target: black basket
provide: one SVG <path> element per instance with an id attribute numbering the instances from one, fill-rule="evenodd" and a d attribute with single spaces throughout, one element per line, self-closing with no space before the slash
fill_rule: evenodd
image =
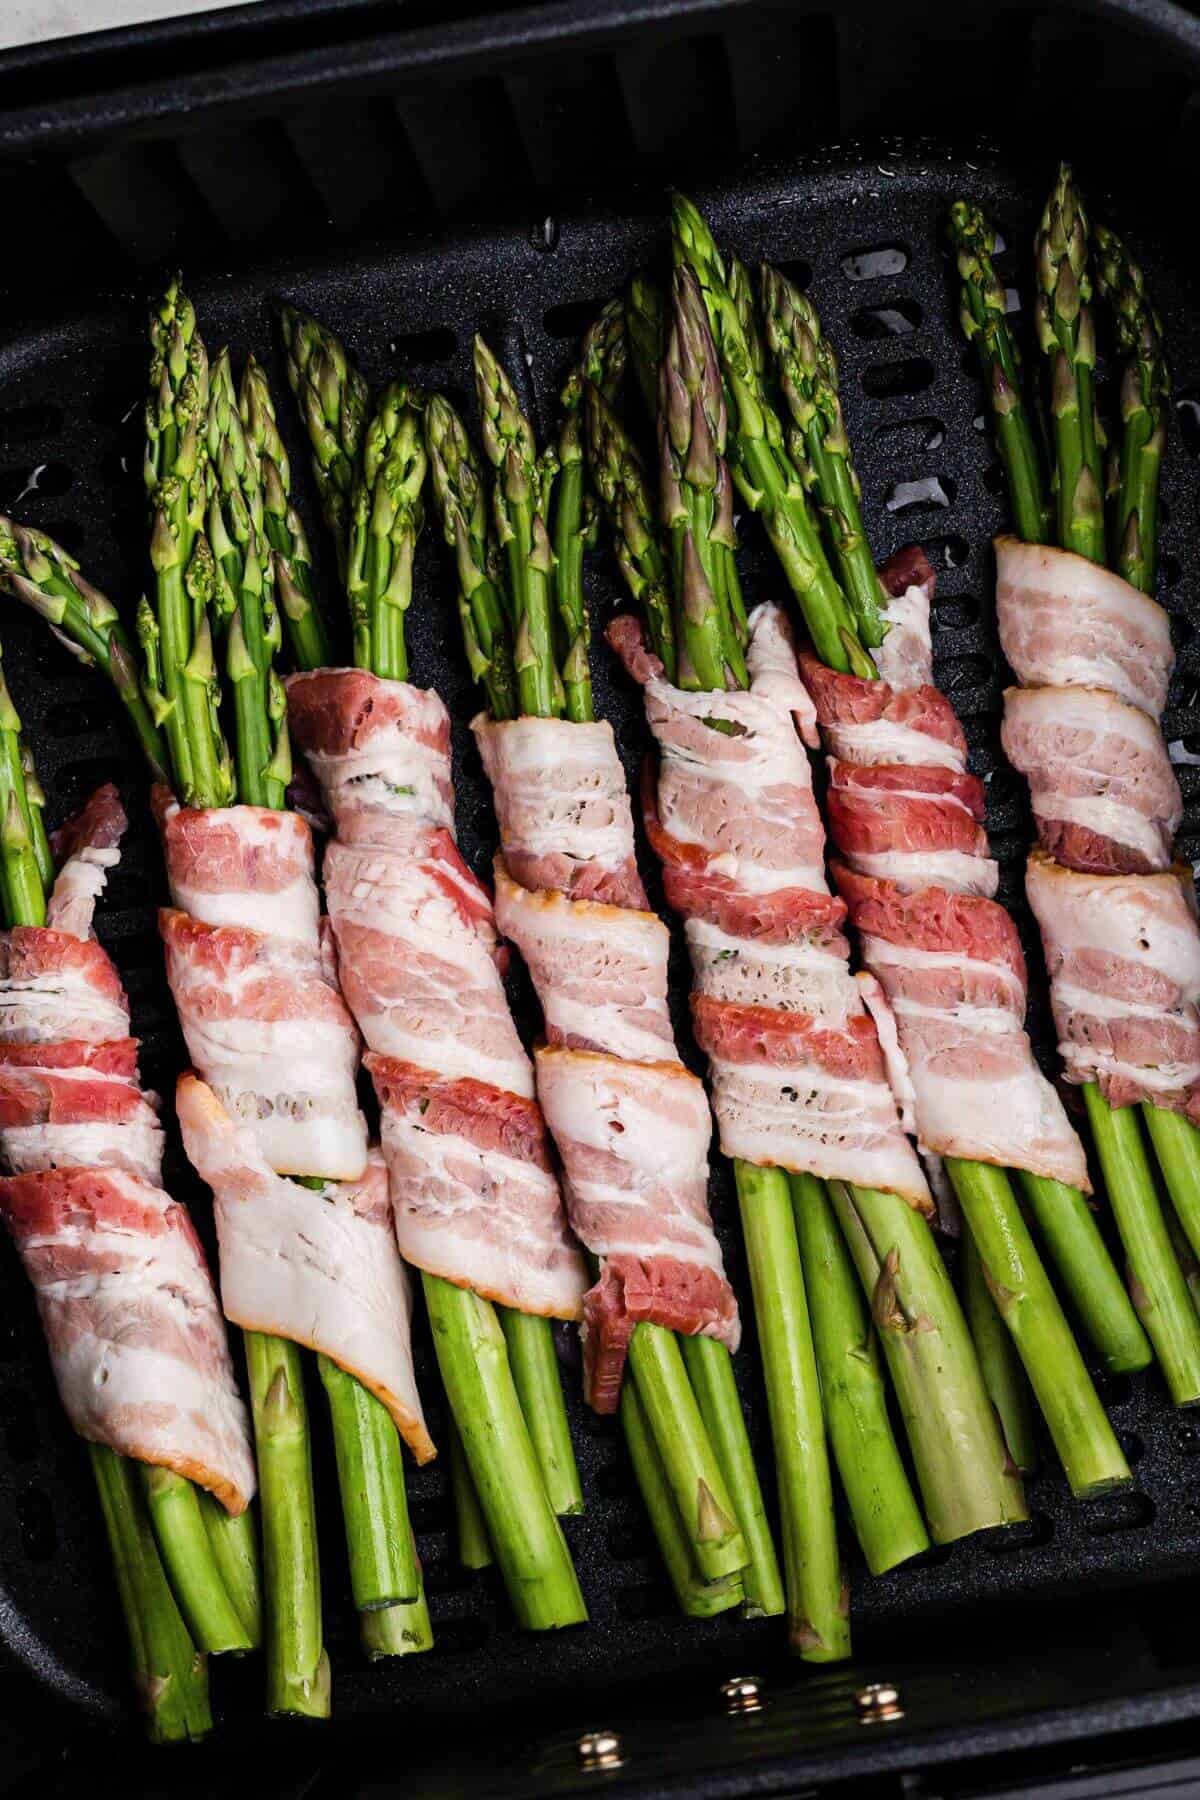
<path id="1" fill-rule="evenodd" d="M 13 252 L 0 263 L 0 507 L 50 531 L 126 606 L 143 580 L 144 522 L 139 467 L 145 300 L 171 260 L 182 258 L 208 342 L 256 352 L 272 374 L 296 467 L 308 470 L 283 380 L 275 302 L 291 297 L 338 329 L 373 381 L 401 371 L 466 398 L 470 333 L 480 325 L 515 371 L 543 433 L 581 328 L 637 264 L 663 258 L 666 181 L 689 187 L 725 241 L 751 262 L 768 255 L 810 291 L 842 359 L 844 397 L 876 553 L 919 538 L 937 566 L 936 675 L 963 718 L 975 769 L 988 779 L 988 825 L 1035 972 L 1031 1021 L 1040 1051 L 1054 1061 L 1037 946 L 1021 901 L 1021 863 L 1031 832 L 1023 788 L 1002 764 L 990 542 L 1006 511 L 942 237 L 947 202 L 964 191 L 989 206 L 1010 245 L 997 264 L 1022 303 L 1032 225 L 1058 154 L 1072 152 L 1094 210 L 1132 237 L 1167 325 L 1179 420 L 1165 469 L 1161 587 L 1180 658 L 1165 729 L 1182 746 L 1183 856 L 1200 856 L 1200 600 L 1193 454 L 1200 448 L 1200 344 L 1183 178 L 1195 176 L 1200 28 L 1163 3 L 974 10 L 702 4 L 702 0 L 493 9 L 325 0 L 264 0 L 260 6 L 0 58 L 0 152 Z M 1098 1380 L 1136 1475 L 1134 1490 L 1083 1507 L 1072 1502 L 1048 1449 L 1026 1526 L 944 1548 L 877 1581 L 851 1556 L 856 1662 L 820 1673 L 788 1662 L 778 1622 L 685 1622 L 676 1615 L 612 1424 L 571 1406 L 589 1510 L 568 1524 L 593 1623 L 548 1642 L 515 1631 L 496 1580 L 455 1566 L 443 1466 L 413 1474 L 410 1488 L 438 1645 L 433 1655 L 367 1667 L 357 1651 L 322 1413 L 315 1405 L 335 1722 L 325 1731 L 270 1728 L 278 1791 L 333 1794 L 392 1780 L 419 1794 L 550 1795 L 596 1786 L 648 1794 L 767 1794 L 1190 1719 L 1200 1708 L 1200 1657 L 1177 1622 L 1192 1615 L 1200 1544 L 1200 1433 L 1150 1376 Z M 124 1649 L 85 1461 L 60 1412 L 29 1290 L 7 1246 L 0 1257 L 0 1612 L 17 1761 L 47 1793 L 46 1727 L 85 1745 L 95 1725 L 125 1731 L 119 1754 L 77 1750 L 60 1782 L 143 1779 L 124 1715 Z M 147 1077 L 169 1093 L 182 1058 L 152 918 L 163 884 L 139 764 L 105 691 L 14 606 L 2 618 L 6 666 L 58 818 L 103 775 L 117 776 L 137 822 L 99 924 L 129 986 Z M 482 873 L 495 846 L 490 797 L 465 726 L 475 703 L 457 642 L 450 570 L 431 533 L 422 548 L 411 626 L 414 678 L 438 687 L 453 712 L 462 847 Z M 259 1665 L 213 1665 L 219 1728 L 211 1748 L 143 1778 L 224 1786 L 261 1733 Z M 631 778 L 646 747 L 640 701 L 598 648 L 597 709 L 613 720 Z M 616 1726 L 628 1757 L 619 1773 L 583 1774 L 575 1748 L 582 1731 Z M 727 1168 L 718 1170 L 713 1201 L 734 1282 L 747 1292 Z M 720 1685 L 749 1667 L 763 1676 L 766 1708 L 728 1719 Z M 896 1683 L 903 1716 L 864 1728 L 856 1695 L 878 1678 Z M 746 592 L 777 593 L 781 584 L 756 527 L 746 523 Z M 770 1464 L 754 1342 L 739 1361 L 756 1442 Z M 621 598 L 609 561 L 595 557 L 589 579 L 598 620 Z M 168 1184 L 207 1213 L 175 1147 Z M 522 1025 L 535 1023 L 528 991 L 515 987 Z M 680 945 L 672 992 L 687 993 Z M 438 1392 L 423 1345 L 424 1393 Z"/>

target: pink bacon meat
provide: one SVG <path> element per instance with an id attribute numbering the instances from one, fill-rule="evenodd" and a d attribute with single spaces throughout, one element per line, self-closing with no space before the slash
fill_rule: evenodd
<path id="1" fill-rule="evenodd" d="M 657 783 L 647 795 L 646 823 L 652 843 L 662 859 L 668 895 L 684 912 L 694 971 L 693 1012 L 698 1040 L 709 1056 L 714 1107 L 724 1152 L 748 1162 L 866 1183 L 900 1193 L 923 1210 L 932 1207 L 927 1184 L 897 1113 L 876 1031 L 849 967 L 843 903 L 828 893 L 824 870 L 824 836 L 802 737 L 815 738 L 816 714 L 797 672 L 795 649 L 781 611 L 770 604 L 754 610 L 747 656 L 752 681 L 748 692 L 692 693 L 672 687 L 645 648 L 639 623 L 629 617 L 613 622 L 608 635 L 632 674 L 643 683 L 647 716 L 662 753 Z"/>
<path id="2" fill-rule="evenodd" d="M 47 907 L 47 929 L 18 928 L 0 936 L 0 1163 L 0 1207 L 34 1287 L 64 1410 L 79 1434 L 140 1460 L 167 1467 L 205 1487 L 234 1514 L 243 1511 L 256 1489 L 247 1415 L 235 1387 L 224 1325 L 204 1255 L 186 1211 L 161 1188 L 162 1139 L 154 1100 L 140 1089 L 127 1003 L 113 964 L 91 934 L 93 911 L 127 823 L 114 787 L 105 786 L 55 840 L 63 862 Z"/>
<path id="3" fill-rule="evenodd" d="M 833 874 L 860 936 L 863 959 L 881 991 L 872 995 L 873 1008 L 889 1007 L 909 1079 L 918 1141 L 925 1151 L 1033 1171 L 1087 1189 L 1085 1154 L 1054 1090 L 1037 1067 L 1025 1028 L 1026 972 L 1013 922 L 994 898 L 999 873 L 987 850 L 983 785 L 967 772 L 965 739 L 944 698 L 931 685 L 932 662 L 925 656 L 883 657 L 894 679 L 867 680 L 833 671 L 806 652 L 800 662 L 831 757 L 829 827 L 840 857 Z M 926 627 L 916 635 L 926 644 L 933 574 L 921 551 L 902 552 L 907 590 Z M 890 564 L 880 572 L 886 590 L 897 584 Z"/>
<path id="4" fill-rule="evenodd" d="M 278 1173 L 356 1180 L 366 1164 L 366 1132 L 355 1091 L 359 1041 L 322 939 L 310 827 L 295 814 L 249 806 L 202 810 L 183 808 L 161 793 L 157 803 L 173 905 L 159 913 L 169 981 L 190 1056 L 236 1121 L 250 1125 L 268 1162 Z"/>
<path id="5" fill-rule="evenodd" d="M 1159 727 L 1173 665 L 1169 620 L 1162 607 L 1118 576 L 1071 552 L 996 539 L 998 611 L 1002 643 L 1022 686 L 1006 693 L 1004 744 L 1011 758 L 1030 780 L 1041 848 L 1027 864 L 1027 893 L 1038 920 L 1051 981 L 1051 998 L 1067 1080 L 1095 1081 L 1112 1107 L 1146 1101 L 1200 1121 L 1200 1042 L 1197 1011 L 1200 940 L 1191 876 L 1171 863 L 1172 843 L 1181 815 L 1180 794 Z"/>
<path id="6" fill-rule="evenodd" d="M 293 1341 L 329 1357 L 382 1401 L 419 1464 L 435 1456 L 416 1386 L 410 1344 L 411 1302 L 407 1275 L 395 1250 L 385 1167 L 378 1149 L 370 1151 L 363 1174 L 352 1182 L 330 1183 L 318 1193 L 274 1173 L 252 1130 L 236 1125 L 212 1089 L 193 1075 L 184 1075 L 177 1086 L 177 1111 L 188 1158 L 212 1191 L 221 1254 L 222 1294 L 227 1317 L 242 1327 Z"/>
<path id="7" fill-rule="evenodd" d="M 435 694 L 349 668 L 295 676 L 288 685 L 291 728 L 316 777 L 338 834 L 326 852 L 326 890 L 344 987 L 371 1054 L 366 1060 L 379 1094 L 397 1242 L 412 1264 L 522 1311 L 578 1319 L 586 1282 L 582 1259 L 569 1234 L 558 1188 L 544 1153 L 532 1071 L 507 1009 L 491 902 L 455 850 L 448 714 Z"/>
<path id="8" fill-rule="evenodd" d="M 547 1041 L 536 1053 L 538 1094 L 563 1164 L 568 1208 L 574 1232 L 601 1262 L 600 1277 L 584 1299 L 585 1384 L 593 1408 L 609 1413 L 617 1408 L 630 1334 L 640 1320 L 689 1334 L 708 1334 L 736 1349 L 741 1326 L 706 1203 L 711 1118 L 702 1085 L 679 1061 L 667 1007 L 668 930 L 649 910 L 636 866 L 631 807 L 610 724 L 535 718 L 495 721 L 482 714 L 472 724 L 494 791 L 502 848 L 496 862 L 498 923 L 526 961 L 542 1006 Z"/>

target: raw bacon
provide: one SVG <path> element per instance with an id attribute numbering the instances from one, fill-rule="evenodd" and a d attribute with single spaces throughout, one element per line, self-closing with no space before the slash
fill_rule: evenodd
<path id="1" fill-rule="evenodd" d="M 413 1264 L 521 1310 L 578 1319 L 586 1282 L 582 1259 L 567 1230 L 557 1182 L 517 1120 L 537 1119 L 531 1067 L 513 1027 L 503 989 L 491 903 L 454 849 L 449 717 L 437 695 L 357 670 L 329 670 L 293 677 L 287 686 L 293 735 L 309 760 L 338 833 L 326 852 L 326 889 L 343 987 L 371 1054 L 367 1059 L 379 1094 L 397 1241 Z M 484 1130 L 503 1127 L 494 1142 Z"/>
<path id="2" fill-rule="evenodd" d="M 254 1130 L 263 1154 L 278 1173 L 355 1180 L 366 1166 L 366 1130 L 355 1092 L 359 1040 L 323 947 L 310 827 L 295 814 L 250 806 L 204 810 L 181 808 L 160 790 L 156 797 L 173 906 L 159 912 L 168 977 L 190 1057 L 234 1118 Z"/>
<path id="3" fill-rule="evenodd" d="M 988 853 L 983 785 L 966 771 L 965 742 L 947 701 L 930 685 L 931 661 L 909 650 L 879 659 L 890 678 L 871 681 L 827 669 L 808 653 L 800 659 L 830 751 L 829 823 L 840 858 L 832 871 L 859 935 L 863 959 L 879 987 L 870 999 L 895 1059 L 903 1058 L 905 1077 L 893 1070 L 893 1085 L 910 1085 L 917 1138 L 923 1152 L 1023 1168 L 1087 1189 L 1086 1160 L 1057 1094 L 1036 1066 L 1024 1024 L 1026 1008 L 1025 969 L 1013 921 L 995 901 L 999 869 Z M 886 565 L 880 576 L 889 592 L 905 581 L 906 629 L 926 643 L 933 573 L 920 557 Z"/>
<path id="4" fill-rule="evenodd" d="M 496 864 L 497 920 L 526 962 L 541 1004 L 548 1042 L 536 1055 L 538 1093 L 564 1168 L 564 1192 L 573 1229 L 600 1263 L 599 1278 L 584 1299 L 585 1390 L 597 1411 L 616 1410 L 630 1334 L 640 1320 L 689 1334 L 706 1333 L 736 1348 L 740 1324 L 707 1208 L 709 1113 L 702 1086 L 679 1062 L 667 1004 L 669 933 L 647 906 L 636 863 L 631 804 L 610 725 L 527 718 L 503 723 L 480 717 L 473 726 L 493 788 L 502 848 Z M 690 840 L 681 845 L 681 860 L 704 872 L 707 855 Z"/>
<path id="5" fill-rule="evenodd" d="M 1103 567 L 1079 555 L 1049 546 L 1027 545 L 1008 535 L 996 538 L 998 623 L 1002 649 L 1022 688 L 1100 688 L 1158 721 L 1165 707 L 1174 658 L 1168 615 L 1155 601 Z"/>
<path id="6" fill-rule="evenodd" d="M 202 1250 L 186 1213 L 160 1186 L 162 1139 L 154 1097 L 141 1091 L 127 1005 L 116 970 L 90 934 L 94 907 L 118 851 L 126 820 L 115 788 L 104 786 L 54 839 L 62 864 L 48 904 L 49 928 L 22 928 L 0 935 L 4 988 L 0 1024 L 0 1207 L 35 1289 L 64 1410 L 80 1435 L 140 1460 L 170 1468 L 202 1485 L 233 1513 L 244 1511 L 256 1488 L 247 1417 L 236 1389 L 221 1314 Z"/>
<path id="7" fill-rule="evenodd" d="M 1184 1113 L 1200 1125 L 1200 940 L 1191 872 L 1178 867 L 1151 875 L 1096 875 L 1065 869 L 1043 851 L 1032 852 L 1027 867 L 1027 895 L 1039 925 L 1051 982 L 1051 1001 L 1068 1081 L 1097 1081 L 1106 1100 L 1114 1108 L 1145 1101 Z"/>
<path id="8" fill-rule="evenodd" d="M 1068 1081 L 1096 1081 L 1111 1107 L 1147 1101 L 1200 1122 L 1200 937 L 1191 872 L 1171 864 L 1172 841 L 1180 819 L 1180 795 L 1158 726 L 1173 665 L 1169 620 L 1160 606 L 1118 576 L 1070 552 L 996 539 L 998 612 L 1004 649 L 1023 686 L 1006 694 L 1004 741 L 1011 759 L 1029 776 L 1041 843 L 1027 864 L 1027 893 L 1041 930 L 1060 1049 Z"/>
<path id="9" fill-rule="evenodd" d="M 630 619 L 616 622 L 608 635 L 632 674 L 643 682 L 648 717 L 663 755 L 656 787 L 643 799 L 648 832 L 662 860 L 668 896 L 684 910 L 694 975 L 693 1013 L 698 1039 L 709 1056 L 713 1103 L 724 1151 L 750 1162 L 871 1184 L 903 1194 L 917 1207 L 930 1208 L 928 1188 L 912 1147 L 903 1132 L 874 1027 L 849 969 L 843 903 L 827 892 L 824 868 L 824 835 L 800 732 L 811 730 L 814 713 L 781 610 L 763 605 L 753 613 L 747 657 L 752 679 L 748 693 L 686 693 L 667 685 Z"/>
<path id="10" fill-rule="evenodd" d="M 1156 872 L 1168 868 L 1182 812 L 1182 798 L 1159 727 L 1150 716 L 1101 688 L 1014 688 L 1006 691 L 1002 743 L 1009 760 L 1028 780 L 1040 844 L 1066 867 L 1094 873 Z"/>
<path id="11" fill-rule="evenodd" d="M 245 1328 L 288 1339 L 327 1355 L 383 1402 L 419 1464 L 434 1456 L 414 1378 L 410 1342 L 410 1295 L 406 1273 L 395 1251 L 385 1169 L 379 1151 L 372 1151 L 360 1178 L 314 1190 L 278 1175 L 266 1160 L 252 1131 L 235 1124 L 212 1089 L 193 1075 L 184 1075 L 177 1086 L 177 1111 L 189 1160 L 212 1190 L 221 1257 L 222 1295 L 227 1317 Z"/>

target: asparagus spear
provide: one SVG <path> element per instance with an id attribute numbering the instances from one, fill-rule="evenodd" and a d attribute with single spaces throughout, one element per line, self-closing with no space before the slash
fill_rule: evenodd
<path id="1" fill-rule="evenodd" d="M 545 520 L 554 467 L 538 460 L 532 431 L 505 370 L 480 336 L 474 340 L 474 368 L 485 452 L 494 469 L 493 504 L 497 535 L 507 563 L 509 602 L 514 633 L 514 663 L 520 711 L 531 716 L 559 716 L 564 708 L 562 685 L 555 658 L 550 594 L 554 560 Z"/>
<path id="2" fill-rule="evenodd" d="M 166 751 L 159 727 L 142 693 L 138 677 L 136 655 L 115 606 L 84 578 L 75 559 L 45 534 L 0 516 L 0 589 L 23 601 L 60 633 L 79 660 L 104 670 L 122 701 L 148 763 L 153 780 L 167 781 Z"/>
<path id="3" fill-rule="evenodd" d="M 871 1574 L 880 1574 L 929 1548 L 929 1540 L 892 1432 L 877 1337 L 863 1302 L 852 1262 L 834 1217 L 824 1184 L 811 1175 L 791 1175 L 790 1190 L 828 1435 L 860 1545 Z"/>
<path id="4" fill-rule="evenodd" d="M 744 1602 L 742 1573 L 736 1572 L 712 1582 L 703 1582 L 696 1573 L 690 1536 L 679 1517 L 671 1485 L 667 1477 L 634 1380 L 623 1383 L 620 1410 L 623 1433 L 638 1484 L 676 1597 L 682 1611 L 689 1617 L 712 1617 Z"/>
<path id="5" fill-rule="evenodd" d="M 345 578 L 349 545 L 352 490 L 367 423 L 369 391 L 363 376 L 352 366 L 340 341 L 312 318 L 291 306 L 282 307 L 281 322 L 287 354 L 288 377 L 306 425 L 312 450 L 312 467 L 326 523 L 333 538 L 341 575 Z"/>
<path id="6" fill-rule="evenodd" d="M 194 309 L 176 277 L 151 315 L 150 393 L 147 405 L 144 474 L 151 512 L 150 558 L 155 586 L 154 626 L 161 691 L 146 697 L 164 725 L 178 797 L 186 804 L 203 803 L 199 797 L 212 792 L 218 805 L 230 798 L 230 784 L 213 702 L 213 674 L 204 595 L 211 578 L 212 554 L 203 533 L 211 474 L 205 441 L 209 409 L 208 356 L 196 325 Z"/>
<path id="7" fill-rule="evenodd" d="M 224 627 L 227 675 L 234 697 L 237 791 L 242 802 L 276 809 L 282 807 L 291 770 L 283 697 L 274 678 L 273 660 L 282 637 L 273 594 L 273 566 L 265 536 L 263 502 L 258 461 L 246 438 L 237 404 L 229 352 L 222 351 L 212 368 L 206 441 L 212 470 L 207 534 L 216 569 L 215 609 Z"/>
<path id="8" fill-rule="evenodd" d="M 425 518 L 420 495 L 427 466 L 421 416 L 424 396 L 395 381 L 381 392 L 363 437 L 361 460 L 355 471 L 350 502 L 346 584 L 353 626 L 356 663 L 388 678 L 403 680 L 409 674 L 403 617 L 411 601 L 413 554 Z"/>
<path id="9" fill-rule="evenodd" d="M 292 500 L 290 462 L 277 426 L 275 408 L 265 372 L 252 356 L 247 358 L 239 392 L 239 412 L 247 440 L 257 458 L 262 492 L 263 526 L 274 555 L 276 596 L 284 618 L 294 660 L 299 668 L 316 668 L 329 664 L 330 654 L 324 623 L 314 597 L 310 551 L 302 520 Z"/>
<path id="10" fill-rule="evenodd" d="M 988 1284 L 1002 1318 L 1008 1326 L 1076 1497 L 1087 1498 L 1130 1482 L 1131 1473 L 1080 1356 L 1062 1310 L 1041 1265 L 1005 1172 L 992 1166 L 947 1158 L 946 1165 L 982 1260 Z"/>
<path id="11" fill-rule="evenodd" d="M 731 416 L 730 458 L 734 478 L 748 508 L 759 513 L 790 585 L 802 607 L 816 651 L 831 668 L 869 674 L 874 668 L 856 636 L 852 613 L 830 568 L 808 506 L 804 480 L 787 451 L 782 425 L 768 398 L 712 236 L 699 211 L 678 193 L 673 199 L 673 245 L 676 262 L 688 264 L 696 276 L 720 360 Z"/>
<path id="12" fill-rule="evenodd" d="M 987 1390 L 997 1412 L 1006 1445 L 1014 1466 L 1024 1475 L 1032 1474 L 1037 1468 L 1036 1441 L 1029 1386 L 1010 1335 L 1003 1322 L 989 1286 L 987 1272 L 970 1229 L 963 1232 L 961 1248 L 965 1310 Z"/>
<path id="13" fill-rule="evenodd" d="M 992 258 L 995 247 L 995 231 L 979 207 L 962 199 L 951 206 L 948 232 L 957 256 L 957 267 L 962 286 L 960 321 L 967 340 L 975 345 L 991 410 L 997 445 L 1007 476 L 1011 508 L 1018 533 L 1027 543 L 1049 542 L 1052 535 L 1051 509 L 1047 502 L 1036 435 L 1023 400 L 1020 356 L 1006 317 L 1004 287 L 995 274 Z"/>
<path id="14" fill-rule="evenodd" d="M 762 270 L 762 300 L 768 341 L 775 362 L 782 391 L 814 473 L 814 486 L 843 590 L 850 600 L 860 641 L 869 648 L 881 644 L 887 628 L 881 616 L 882 593 L 861 513 L 860 492 L 841 409 L 836 360 L 813 305 L 781 272 L 764 263 Z"/>
<path id="15" fill-rule="evenodd" d="M 947 1543 L 989 1525 L 1008 1525 L 1028 1518 L 1021 1482 L 1008 1456 L 970 1339 L 963 1314 L 924 1217 L 896 1195 L 833 1181 L 827 1189 L 869 1302 L 898 1400 L 922 1494 L 926 1519 L 935 1543 Z"/>
<path id="16" fill-rule="evenodd" d="M 103 1445 L 89 1444 L 89 1453 L 130 1640 L 135 1687 L 145 1714 L 149 1741 L 158 1744 L 202 1739 L 211 1728 L 206 1659 L 193 1644 L 167 1581 L 133 1463 Z"/>
<path id="17" fill-rule="evenodd" d="M 662 291 L 654 281 L 643 273 L 637 273 L 629 281 L 625 301 L 625 327 L 633 367 L 647 416 L 651 422 L 657 421 L 659 406 L 659 382 L 665 335 L 665 306 Z"/>
<path id="18" fill-rule="evenodd" d="M 806 1661 L 844 1660 L 850 1653 L 848 1603 L 834 1517 L 831 1475 L 807 1297 L 787 1176 L 782 1171 L 738 1162 L 734 1166 L 770 1414 L 782 1528 L 790 1644 Z"/>
<path id="19" fill-rule="evenodd" d="M 692 270 L 682 265 L 674 274 L 671 313 L 660 377 L 661 516 L 672 541 L 673 581 L 679 607 L 680 685 L 704 691 L 748 685 L 748 676 L 727 587 L 727 556 L 734 544 L 732 486 L 726 459 L 726 409 L 721 377 L 700 291 Z"/>
<path id="20" fill-rule="evenodd" d="M 1094 394 L 1095 336 L 1091 307 L 1092 288 L 1087 259 L 1088 222 L 1068 164 L 1062 163 L 1034 243 L 1037 280 L 1036 321 L 1039 345 L 1049 362 L 1050 404 L 1057 465 L 1056 497 L 1059 540 L 1063 546 L 1102 564 L 1105 558 L 1101 455 Z"/>
<path id="21" fill-rule="evenodd" d="M 1147 296 L 1142 271 L 1116 233 L 1101 225 L 1095 228 L 1097 288 L 1111 310 L 1118 349 L 1126 361 L 1121 388 L 1120 406 L 1122 429 L 1113 537 L 1117 548 L 1115 568 L 1129 583 L 1150 594 L 1154 591 L 1157 563 L 1158 517 L 1158 487 L 1165 441 L 1170 385 L 1159 318 Z"/>
<path id="22" fill-rule="evenodd" d="M 500 578 L 488 523 L 483 477 L 476 455 L 457 413 L 441 395 L 434 394 L 427 401 L 425 420 L 427 448 L 437 511 L 447 542 L 456 554 L 461 623 L 472 674 L 482 685 L 493 717 L 516 717 L 516 680 Z"/>
<path id="23" fill-rule="evenodd" d="M 617 559 L 628 587 L 645 615 L 653 649 L 663 663 L 667 679 L 676 682 L 678 669 L 669 571 L 662 550 L 643 465 L 634 445 L 605 396 L 596 386 L 589 385 L 587 396 L 588 456 L 591 476 L 613 525 Z"/>

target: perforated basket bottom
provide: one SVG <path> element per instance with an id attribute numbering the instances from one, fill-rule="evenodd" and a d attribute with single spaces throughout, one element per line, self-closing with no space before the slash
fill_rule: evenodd
<path id="1" fill-rule="evenodd" d="M 1029 825 L 1021 785 L 998 759 L 1001 666 L 991 616 L 990 536 L 1005 523 L 1001 483 L 982 420 L 974 369 L 956 330 L 957 300 L 941 235 L 947 201 L 964 189 L 991 207 L 1011 244 L 997 265 L 1024 299 L 1033 205 L 1049 179 L 916 146 L 858 160 L 811 159 L 740 188 L 700 194 L 719 236 L 752 265 L 765 254 L 809 288 L 841 357 L 844 398 L 877 554 L 919 538 L 940 572 L 935 614 L 937 677 L 963 716 L 975 768 L 989 779 L 989 826 L 1004 869 L 1004 896 L 1018 906 Z M 327 1626 L 339 1720 L 477 1720 L 490 1709 L 552 1717 L 648 1684 L 768 1665 L 785 1652 L 780 1622 L 682 1622 L 658 1567 L 614 1426 L 587 1414 L 567 1380 L 588 1511 L 567 1524 L 593 1621 L 548 1643 L 514 1631 L 496 1578 L 458 1569 L 444 1462 L 411 1474 L 410 1491 L 438 1646 L 431 1655 L 368 1667 L 357 1650 L 322 1396 L 310 1395 L 318 1460 Z M 308 476 L 275 337 L 272 297 L 289 295 L 337 328 L 374 381 L 402 370 L 470 405 L 470 335 L 479 326 L 524 382 L 541 432 L 548 431 L 578 332 L 636 264 L 665 254 L 663 197 L 654 193 L 635 214 L 603 210 L 319 268 L 191 276 L 209 348 L 252 349 L 270 368 L 297 466 Z M 1134 1491 L 1084 1507 L 1073 1503 L 1047 1449 L 1047 1471 L 1029 1483 L 1030 1524 L 933 1552 L 916 1565 L 873 1581 L 847 1544 L 859 1645 L 920 1644 L 932 1623 L 963 1650 L 1008 1609 L 1184 1575 L 1200 1556 L 1200 1429 L 1169 1407 L 1159 1378 L 1099 1381 L 1137 1478 Z M 61 1418 L 29 1289 L 7 1245 L 0 1255 L 0 1634 L 53 1687 L 94 1714 L 115 1714 L 125 1697 L 124 1650 L 85 1457 Z M 86 313 L 19 332 L 0 353 L 0 508 L 46 528 L 80 556 L 92 577 L 129 607 L 143 581 L 139 417 L 144 375 L 143 294 L 119 293 Z M 162 977 L 153 913 L 163 882 L 144 810 L 144 779 L 106 690 L 13 604 L 2 624 L 9 680 L 28 725 L 57 819 L 101 777 L 117 775 L 137 821 L 100 922 L 129 986 L 148 1079 L 168 1093 L 183 1057 Z M 1180 654 L 1167 735 L 1200 750 L 1200 663 L 1192 640 L 1200 599 L 1184 536 L 1200 355 L 1184 277 L 1138 221 L 1133 235 L 1167 324 L 1182 424 L 1166 464 L 1162 580 Z M 459 656 L 450 571 L 440 545 L 425 539 L 409 623 L 415 679 L 438 687 L 454 714 L 460 840 L 473 867 L 486 874 L 495 842 L 490 799 L 465 726 L 476 704 Z M 597 645 L 597 707 L 613 721 L 631 779 L 647 744 L 638 700 Z M 262 1678 L 255 1660 L 214 1667 L 214 1696 L 227 1725 L 255 1728 Z M 750 1312 L 729 1169 L 716 1168 L 712 1199 L 733 1278 Z M 770 1476 L 769 1446 L 752 1329 L 739 1365 L 763 1469 Z M 781 586 L 753 520 L 743 523 L 746 592 L 776 594 Z M 589 572 L 596 621 L 621 597 L 609 560 L 598 554 Z M 1197 769 L 1184 764 L 1184 854 L 1200 850 Z M 1036 943 L 1022 915 L 1034 981 L 1033 1022 L 1040 1048 L 1051 1053 Z M 208 1231 L 208 1206 L 175 1151 L 170 1180 Z M 678 943 L 672 975 L 678 1026 L 686 1033 L 687 962 Z M 438 1387 L 421 1326 L 422 1380 L 437 1435 Z M 513 988 L 529 1035 L 537 1024 L 527 991 Z M 321 547 L 318 513 L 306 488 L 311 535 Z"/>

